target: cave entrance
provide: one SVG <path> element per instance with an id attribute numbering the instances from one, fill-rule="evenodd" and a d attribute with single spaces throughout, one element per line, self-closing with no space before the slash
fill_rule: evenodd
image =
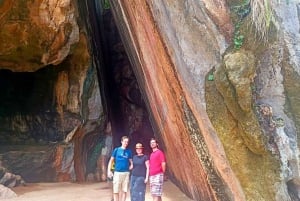
<path id="1" fill-rule="evenodd" d="M 48 142 L 62 140 L 62 130 L 58 131 L 57 128 L 57 113 L 55 107 L 55 100 L 53 100 L 53 91 L 55 82 L 58 72 L 58 68 L 50 67 L 46 67 L 35 72 L 14 72 L 7 70 L 0 70 L 0 92 L 1 96 L 0 103 L 0 143 L 2 146 L 7 145 L 15 145 L 42 144 Z"/>
<path id="2" fill-rule="evenodd" d="M 79 79 L 88 79 L 87 76 L 83 78 L 79 76 L 87 71 L 74 71 L 74 66 L 78 65 L 75 56 L 70 55 L 61 64 L 54 66 L 50 65 L 34 72 L 13 72 L 9 70 L 0 70 L 0 175 L 5 175 L 1 170 L 3 164 L 13 173 L 20 175 L 28 182 L 46 182 L 75 180 L 80 181 L 87 181 L 89 173 L 94 173 L 97 168 L 97 155 L 103 144 L 103 131 L 106 125 L 97 125 L 102 119 L 91 122 L 86 122 L 85 112 L 89 99 L 80 94 Z M 95 2 L 90 1 L 86 4 L 79 1 L 83 10 L 88 3 L 91 8 L 87 19 L 93 27 L 86 36 L 91 38 L 91 50 L 94 62 L 87 73 L 97 73 L 98 80 L 87 80 L 84 84 L 98 81 L 103 107 L 103 115 L 106 120 L 101 123 L 111 122 L 113 140 L 113 147 L 120 146 L 120 140 L 123 135 L 127 135 L 130 139 L 129 147 L 134 152 L 136 143 L 141 142 L 144 146 L 146 155 L 151 152 L 149 141 L 154 135 L 147 109 L 138 84 L 111 13 L 109 9 L 99 14 Z M 72 93 L 77 94 L 74 103 L 80 107 L 73 111 L 66 109 L 66 105 L 61 105 L 61 112 L 58 108 L 58 100 L 57 87 L 59 80 L 61 89 L 65 90 L 65 94 Z M 79 132 L 81 139 L 74 140 L 74 144 L 65 143 L 66 136 L 73 131 L 76 126 L 90 124 Z M 70 174 L 73 164 L 75 171 Z M 76 103 L 78 97 L 80 103 Z M 93 130 L 88 130 L 94 126 Z"/>
<path id="3" fill-rule="evenodd" d="M 35 72 L 13 72 L 9 70 L 0 70 L 0 165 L 5 164 L 14 174 L 19 174 L 28 182 L 67 181 L 74 179 L 72 174 L 66 170 L 66 166 L 71 167 L 74 159 L 76 177 L 80 177 L 79 181 L 84 181 L 90 173 L 95 173 L 97 158 L 92 158 L 101 144 L 99 140 L 103 134 L 104 125 L 97 125 L 95 129 L 88 133 L 91 137 L 84 136 L 75 143 L 75 148 L 70 145 L 64 143 L 66 137 L 76 126 L 86 124 L 84 114 L 85 107 L 80 111 L 68 111 L 63 108 L 61 114 L 58 110 L 58 103 L 57 84 L 60 79 L 60 84 L 67 83 L 68 87 L 62 87 L 66 94 L 73 90 L 76 97 L 85 103 L 74 102 L 74 105 L 87 104 L 83 97 L 79 97 L 80 91 L 78 80 L 82 79 L 74 68 L 79 67 L 71 54 L 65 61 L 57 66 L 49 65 Z M 89 20 L 93 28 L 87 36 L 93 38 L 91 44 L 95 62 L 91 72 L 95 73 L 97 69 L 101 97 L 107 121 L 111 122 L 113 138 L 113 147 L 120 146 L 121 137 L 126 134 L 130 139 L 129 147 L 134 152 L 136 143 L 141 142 L 144 146 L 146 155 L 151 152 L 149 142 L 154 133 L 149 119 L 149 115 L 138 84 L 111 13 L 109 8 L 101 14 L 101 20 L 95 16 L 90 16 Z M 92 9 L 87 9 L 92 13 L 97 11 Z M 21 151 L 8 153 L 10 150 Z M 91 123 L 97 124 L 101 119 Z M 96 5 L 89 5 L 95 9 Z"/>
<path id="4" fill-rule="evenodd" d="M 89 13 L 84 13 L 85 11 L 81 10 L 81 15 L 84 16 L 88 15 L 89 17 L 87 24 L 93 26 L 87 26 L 90 28 L 89 32 L 89 36 L 93 38 L 92 43 L 93 54 L 97 62 L 98 76 L 99 84 L 103 87 L 102 96 L 105 97 L 104 104 L 107 109 L 108 118 L 112 125 L 113 141 L 113 147 L 120 146 L 120 140 L 123 135 L 127 135 L 130 139 L 129 148 L 135 151 L 135 145 L 138 141 L 143 144 L 145 148 L 144 152 L 148 154 L 151 151 L 149 143 L 150 139 L 155 136 L 149 119 L 149 115 L 139 86 L 131 64 L 128 58 L 126 51 L 124 47 L 111 11 L 109 7 L 103 7 L 103 4 L 91 1 L 87 4 Z M 101 2 L 105 4 L 106 1 L 99 1 Z"/>
<path id="5" fill-rule="evenodd" d="M 129 149 L 135 150 L 135 144 L 139 142 L 143 144 L 145 148 L 144 152 L 148 154 L 151 152 L 149 142 L 154 135 L 152 127 L 149 119 L 149 115 L 135 75 L 122 42 L 117 28 L 111 13 L 110 10 L 105 10 L 103 17 L 105 43 L 105 47 L 101 47 L 106 50 L 103 55 L 105 63 L 103 71 L 106 73 L 106 84 L 108 93 L 107 93 L 106 97 L 109 109 L 108 111 L 112 120 L 113 133 L 114 137 L 114 146 L 120 146 L 120 140 L 123 135 L 128 135 L 130 139 Z"/>

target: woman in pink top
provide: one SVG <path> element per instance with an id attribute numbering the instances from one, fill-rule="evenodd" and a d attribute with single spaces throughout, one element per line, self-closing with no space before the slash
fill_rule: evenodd
<path id="1" fill-rule="evenodd" d="M 149 167 L 150 190 L 153 200 L 154 201 L 162 201 L 162 190 L 164 178 L 164 174 L 166 169 L 166 162 L 164 153 L 158 148 L 158 144 L 156 139 L 152 138 L 150 141 L 150 145 L 152 149 L 152 153 L 150 154 Z"/>

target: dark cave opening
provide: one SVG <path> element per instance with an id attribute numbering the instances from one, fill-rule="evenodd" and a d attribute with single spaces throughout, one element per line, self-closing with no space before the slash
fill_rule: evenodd
<path id="1" fill-rule="evenodd" d="M 35 72 L 14 72 L 7 70 L 0 70 L 0 91 L 1 95 L 0 104 L 0 162 L 3 160 L 13 173 L 20 174 L 29 182 L 71 180 L 70 175 L 59 170 L 65 164 L 53 164 L 60 158 L 62 162 L 71 161 L 72 151 L 74 151 L 75 168 L 86 166 L 83 168 L 75 171 L 79 181 L 84 181 L 90 173 L 95 173 L 97 158 L 95 156 L 103 140 L 103 126 L 98 125 L 93 131 L 85 133 L 81 139 L 74 143 L 74 148 L 64 142 L 67 135 L 78 125 L 83 125 L 87 122 L 82 121 L 85 111 L 81 115 L 64 110 L 62 118 L 58 113 L 55 86 L 61 72 L 64 71 L 69 72 L 73 63 L 67 57 L 64 62 L 56 66 L 47 66 Z M 102 10 L 97 8 L 97 1 L 78 2 L 85 5 L 80 7 L 82 19 L 86 20 L 87 32 L 85 36 L 89 37 L 92 59 L 92 67 L 97 69 L 100 94 L 106 121 L 112 123 L 113 147 L 120 146 L 121 136 L 126 135 L 130 138 L 129 148 L 134 152 L 136 143 L 140 142 L 144 145 L 146 154 L 150 153 L 149 141 L 154 135 L 147 110 L 138 83 L 111 13 L 109 9 Z M 17 152 L 1 155 L 3 151 L 7 153 L 12 150 Z"/>
<path id="2" fill-rule="evenodd" d="M 41 112 L 54 111 L 55 109 L 52 93 L 53 91 L 55 78 L 57 77 L 57 70 L 51 67 L 47 67 L 40 70 L 36 72 L 14 72 L 7 70 L 0 70 L 0 92 L 1 96 L 0 103 L 0 116 L 3 117 L 11 116 L 21 114 L 33 114 Z"/>
<path id="3" fill-rule="evenodd" d="M 134 151 L 135 144 L 139 142 L 144 144 L 146 152 L 150 153 L 149 144 L 150 139 L 154 136 L 152 128 L 148 117 L 148 113 L 135 75 L 122 42 L 118 31 L 112 16 L 111 12 L 107 11 L 104 15 L 105 36 L 108 43 L 108 54 L 104 54 L 108 57 L 109 67 L 106 70 L 108 79 L 109 78 L 107 86 L 110 92 L 108 96 L 109 100 L 107 100 L 111 103 L 110 108 L 111 115 L 113 119 L 113 123 L 120 129 L 115 131 L 114 145 L 117 146 L 120 144 L 120 139 L 122 135 L 129 135 L 131 143 L 130 141 L 129 147 Z M 121 126 L 118 126 L 118 122 L 122 122 Z"/>
<path id="4" fill-rule="evenodd" d="M 84 5 L 80 4 L 81 16 L 90 16 L 85 19 L 85 24 L 89 24 L 88 34 L 91 38 L 94 59 L 98 70 L 98 79 L 101 86 L 102 86 L 101 93 L 105 98 L 104 102 L 108 118 L 112 124 L 113 138 L 113 147 L 120 146 L 120 140 L 123 135 L 126 135 L 130 137 L 130 141 L 129 148 L 134 149 L 136 143 L 140 142 L 144 144 L 146 153 L 150 153 L 149 141 L 154 135 L 152 127 L 149 119 L 149 115 L 136 78 L 130 62 L 128 58 L 127 53 L 123 45 L 118 29 L 111 13 L 110 9 L 104 6 L 105 1 L 89 1 L 85 10 Z"/>
<path id="5" fill-rule="evenodd" d="M 63 130 L 56 129 L 60 126 L 53 93 L 59 69 L 52 66 L 48 66 L 35 72 L 14 72 L 7 70 L 0 70 L 0 92 L 1 96 L 0 103 L 0 144 L 8 146 L 15 145 L 43 145 L 48 143 L 63 140 Z"/>

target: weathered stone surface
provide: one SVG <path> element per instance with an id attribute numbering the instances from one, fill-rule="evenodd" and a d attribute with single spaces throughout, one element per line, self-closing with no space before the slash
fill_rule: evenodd
<path id="1" fill-rule="evenodd" d="M 7 199 L 17 197 L 17 194 L 14 192 L 9 188 L 4 186 L 5 185 L 0 184 L 0 198 L 3 199 Z"/>
<path id="2" fill-rule="evenodd" d="M 238 53 L 228 54 L 224 56 L 224 67 L 216 68 L 216 74 L 215 72 L 216 82 L 216 86 L 221 94 L 226 105 L 230 112 L 237 121 L 238 119 L 238 127 L 240 127 L 240 134 L 248 147 L 253 153 L 260 154 L 264 153 L 264 147 L 263 136 L 260 130 L 260 127 L 255 114 L 252 110 L 252 94 L 251 83 L 253 82 L 253 78 L 255 74 L 255 66 L 254 55 L 250 52 L 236 52 Z"/>
<path id="3" fill-rule="evenodd" d="M 250 17 L 243 19 L 249 23 L 242 23 L 242 30 L 245 37 L 244 48 L 251 51 L 236 51 L 230 48 L 227 32 L 219 26 L 223 23 L 233 27 L 228 15 L 233 15 L 222 1 L 205 2 L 185 1 L 178 2 L 170 1 L 140 1 L 138 2 L 113 2 L 112 6 L 120 31 L 134 67 L 140 86 L 144 86 L 144 96 L 150 108 L 156 131 L 163 141 L 167 151 L 167 157 L 172 160 L 167 164 L 173 175 L 196 200 L 228 200 L 287 200 L 294 199 L 297 194 L 298 162 L 297 132 L 294 125 L 297 120 L 297 97 L 289 84 L 286 92 L 282 84 L 291 82 L 282 77 L 283 69 L 294 72 L 298 71 L 299 61 L 298 46 L 299 34 L 296 30 L 299 24 L 299 19 L 296 15 L 296 3 L 287 4 L 283 1 L 279 4 L 272 2 L 272 8 L 264 8 L 262 13 L 256 12 L 259 7 L 253 7 L 254 17 L 265 17 L 269 11 L 272 16 L 278 15 L 269 31 L 279 32 L 280 38 L 275 32 L 265 33 L 270 35 L 270 45 L 260 42 L 259 28 L 268 28 L 256 26 L 254 31 L 250 30 Z M 179 160 L 181 164 L 186 164 L 184 160 L 193 160 L 198 157 L 201 163 L 190 162 L 191 167 L 187 167 L 189 173 L 172 163 Z M 271 105 L 270 111 L 276 110 L 276 115 L 265 116 L 262 103 Z M 209 178 L 205 181 L 191 172 L 191 168 L 204 173 Z M 215 83 L 209 83 L 204 87 L 208 73 L 215 74 Z M 296 119 L 292 114 L 288 107 L 296 108 Z M 243 7 L 236 1 L 230 1 L 230 5 Z M 227 191 L 223 191 L 216 187 L 220 183 L 224 190 L 229 183 Z M 178 158 L 178 148 L 185 158 Z M 212 169 L 218 172 L 219 178 L 215 177 Z M 266 25 L 264 20 L 255 25 Z M 297 86 L 298 81 L 294 78 L 299 75 L 294 75 L 293 80 Z M 216 94 L 205 94 L 205 89 Z M 296 28 L 290 25 L 292 20 L 296 24 Z M 211 189 L 214 193 L 210 193 L 203 189 Z M 193 185 L 188 178 L 192 175 Z M 276 47 L 276 39 L 281 46 Z M 221 153 L 224 147 L 226 156 Z M 230 166 L 223 162 L 229 160 Z M 266 69 L 269 74 L 262 74 Z M 224 146 L 219 145 L 219 138 Z M 194 150 L 190 150 L 191 143 Z M 196 152 L 197 156 L 190 154 Z M 269 123 L 265 124 L 267 118 Z"/>
<path id="4" fill-rule="evenodd" d="M 16 146 L 12 147 L 6 146 L 2 146 L 0 157 L 1 157 L 2 166 L 10 171 L 15 174 L 21 175 L 25 182 L 37 182 L 42 180 L 50 182 L 55 180 L 55 172 L 52 166 L 53 157 L 52 152 L 53 147 L 43 146 L 29 147 L 31 146 Z M 8 183 L 2 183 L 8 186 Z"/>
<path id="5" fill-rule="evenodd" d="M 277 159 L 272 159 L 271 154 L 267 151 L 265 146 L 266 138 L 261 131 L 260 125 L 257 119 L 256 114 L 252 107 L 252 87 L 249 84 L 253 82 L 254 68 L 254 56 L 249 52 L 240 51 L 232 54 L 227 54 L 224 58 L 224 66 L 217 67 L 214 74 L 215 82 L 208 82 L 206 86 L 207 90 L 206 101 L 207 99 L 207 110 L 214 127 L 218 133 L 223 144 L 227 156 L 233 170 L 237 176 L 244 190 L 247 200 L 254 197 L 258 200 L 272 200 L 275 194 L 274 190 L 271 195 L 270 190 L 266 190 L 271 185 L 277 181 L 278 177 L 274 172 L 278 172 L 279 165 Z M 240 104 L 242 100 L 251 104 Z M 247 105 L 247 109 L 243 109 L 243 105 Z M 257 190 L 253 190 L 256 186 L 260 186 Z M 237 83 L 236 78 L 242 81 Z M 257 166 L 262 167 L 258 170 Z"/>
<path id="6" fill-rule="evenodd" d="M 10 188 L 15 187 L 21 185 L 25 185 L 25 182 L 20 175 L 16 175 L 10 172 L 5 168 L 1 165 L 2 163 L 2 161 L 0 161 L 0 180 L 0 184 Z"/>
<path id="7" fill-rule="evenodd" d="M 187 55 L 183 57 L 175 54 L 183 47 L 188 47 L 186 43 L 180 44 L 175 49 L 172 45 L 170 38 L 166 38 L 168 45 L 169 51 L 176 59 L 180 59 L 180 65 L 174 65 L 179 68 L 179 74 L 175 74 L 175 70 L 163 43 L 158 31 L 155 29 L 154 22 L 147 5 L 145 1 L 139 1 L 135 2 L 124 2 L 121 4 L 113 3 L 115 17 L 120 24 L 120 31 L 127 49 L 130 54 L 130 60 L 133 62 L 140 86 L 145 86 L 144 91 L 144 96 L 147 102 L 153 117 L 155 121 L 154 125 L 157 133 L 164 142 L 165 149 L 168 159 L 168 165 L 169 169 L 174 176 L 189 193 L 197 200 L 214 200 L 218 199 L 229 200 L 234 197 L 238 200 L 243 200 L 243 193 L 235 177 L 226 161 L 225 155 L 222 147 L 212 127 L 209 126 L 209 120 L 207 116 L 202 104 L 196 104 L 194 101 L 198 103 L 205 100 L 200 98 L 204 96 L 204 90 L 195 86 L 196 82 L 190 80 L 198 80 L 204 84 L 201 71 L 206 69 L 195 67 L 199 60 L 199 55 L 192 54 L 193 48 L 181 50 L 182 55 Z M 202 56 L 203 62 L 216 62 L 214 59 L 210 60 L 204 59 L 206 55 L 214 58 L 218 58 L 219 54 L 208 55 L 208 53 Z M 166 18 L 164 25 L 169 25 L 174 22 L 172 19 L 185 19 L 170 16 L 170 18 Z M 208 45 L 206 49 L 201 45 L 198 46 L 190 40 L 181 42 L 189 42 L 193 46 L 195 51 L 199 46 L 207 51 Z M 174 37 L 175 32 L 171 29 L 167 33 Z M 180 29 L 179 23 L 172 27 Z M 120 15 L 122 10 L 126 10 L 125 15 Z M 193 99 L 195 93 L 199 94 L 198 98 Z M 184 33 L 183 35 L 178 38 L 184 40 Z M 180 85 L 182 81 L 188 85 Z M 185 164 L 184 168 L 177 164 Z M 201 186 L 193 185 L 196 183 L 201 184 Z M 153 1 L 153 8 L 157 4 Z M 194 16 L 187 16 L 188 20 Z M 183 9 L 182 5 L 176 8 Z M 163 20 L 158 20 L 157 23 L 163 22 Z M 197 75 L 192 76 L 192 73 L 197 73 Z M 226 43 L 224 39 L 223 43 L 224 47 Z M 164 11 L 159 14 L 166 14 Z M 124 17 L 128 20 L 123 21 Z M 187 26 L 191 25 L 187 22 Z M 183 27 L 181 31 L 185 31 Z"/>
<path id="8" fill-rule="evenodd" d="M 0 3 L 0 59 L 0 69 L 9 69 L 13 71 L 26 71 L 33 72 L 47 65 L 52 64 L 56 65 L 62 62 L 70 53 L 71 46 L 79 41 L 79 28 L 77 24 L 74 5 L 74 2 L 69 0 L 53 1 L 21 1 L 5 0 Z"/>

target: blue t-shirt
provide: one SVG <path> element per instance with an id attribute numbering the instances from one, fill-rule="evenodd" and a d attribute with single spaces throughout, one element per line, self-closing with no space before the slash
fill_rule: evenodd
<path id="1" fill-rule="evenodd" d="M 130 149 L 123 149 L 122 147 L 118 147 L 113 150 L 112 157 L 114 158 L 115 162 L 115 171 L 118 172 L 129 172 L 129 168 L 130 162 L 129 164 L 129 159 L 132 159 L 132 153 Z"/>

